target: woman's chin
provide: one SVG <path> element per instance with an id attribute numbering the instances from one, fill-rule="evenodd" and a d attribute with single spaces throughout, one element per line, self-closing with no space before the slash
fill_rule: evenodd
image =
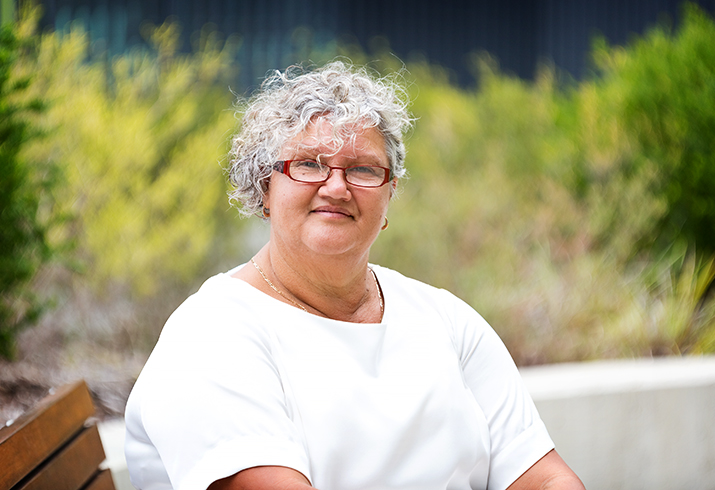
<path id="1" fill-rule="evenodd" d="M 355 230 L 348 230 L 341 227 L 324 226 L 319 229 L 310 231 L 305 238 L 304 242 L 309 249 L 314 253 L 321 255 L 340 255 L 355 252 L 360 253 L 366 251 L 361 248 L 369 248 L 369 244 L 365 244 L 364 242 Z"/>

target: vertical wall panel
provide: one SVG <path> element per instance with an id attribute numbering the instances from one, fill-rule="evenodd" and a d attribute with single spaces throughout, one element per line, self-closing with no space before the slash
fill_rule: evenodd
<path id="1" fill-rule="evenodd" d="M 141 26 L 144 21 L 160 24 L 170 18 L 177 20 L 183 27 L 181 48 L 187 51 L 192 48 L 191 38 L 207 21 L 214 24 L 226 35 L 235 34 L 241 37 L 241 46 L 236 59 L 239 69 L 237 84 L 240 88 L 255 87 L 268 69 L 279 68 L 303 60 L 311 50 L 334 39 L 357 40 L 368 52 L 371 40 L 377 36 L 386 37 L 393 52 L 405 61 L 418 54 L 451 69 L 460 83 L 467 85 L 473 83 L 469 62 L 470 54 L 484 49 L 497 58 L 503 70 L 525 78 L 531 78 L 540 62 L 549 61 L 577 78 L 587 74 L 589 67 L 588 55 L 594 35 L 603 35 L 612 43 L 626 43 L 636 33 L 641 33 L 667 15 L 677 23 L 681 9 L 681 0 L 459 0 L 256 0 L 44 0 L 43 27 L 63 28 L 71 20 L 80 21 L 90 33 L 94 53 L 107 49 L 111 55 L 143 42 Z M 698 4 L 712 14 L 715 10 L 715 0 L 699 0 Z"/>

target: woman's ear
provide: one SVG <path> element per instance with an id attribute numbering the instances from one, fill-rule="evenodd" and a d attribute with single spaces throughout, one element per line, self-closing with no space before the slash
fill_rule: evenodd
<path id="1" fill-rule="evenodd" d="M 270 208 L 270 176 L 261 182 L 262 194 L 262 205 L 265 207 Z"/>
<path id="2" fill-rule="evenodd" d="M 264 219 L 268 219 L 270 215 L 270 194 L 269 190 L 270 184 L 270 178 L 269 178 L 262 181 L 261 184 L 262 193 L 260 214 Z"/>
<path id="3" fill-rule="evenodd" d="M 262 203 L 261 213 L 264 218 L 269 218 L 270 216 L 270 201 L 267 193 L 265 193 L 263 198 Z"/>

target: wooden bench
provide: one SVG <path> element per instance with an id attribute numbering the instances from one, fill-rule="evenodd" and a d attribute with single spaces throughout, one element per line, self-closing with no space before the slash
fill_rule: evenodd
<path id="1" fill-rule="evenodd" d="M 116 490 L 109 469 L 100 469 L 100 464 L 106 459 L 96 424 L 87 422 L 94 414 L 95 410 L 87 385 L 83 380 L 61 387 L 43 399 L 34 407 L 16 419 L 12 424 L 0 429 L 0 490 Z"/>

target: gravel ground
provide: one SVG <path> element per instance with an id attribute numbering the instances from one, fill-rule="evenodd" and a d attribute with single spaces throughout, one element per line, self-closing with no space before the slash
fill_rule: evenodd
<path id="1" fill-rule="evenodd" d="M 16 359 L 12 362 L 0 358 L 0 427 L 18 416 L 48 394 L 50 389 L 82 378 L 87 382 L 97 408 L 97 418 L 106 419 L 123 415 L 126 400 L 135 380 L 146 360 L 152 340 L 139 347 L 121 339 L 136 333 L 123 328 L 116 328 L 110 332 L 99 328 L 90 330 L 79 327 L 68 328 L 68 321 L 62 308 L 48 315 L 37 325 L 22 332 L 18 339 Z"/>
<path id="2" fill-rule="evenodd" d="M 88 371 L 83 374 L 74 370 L 62 370 L 49 372 L 25 362 L 8 363 L 0 360 L 0 426 L 4 426 L 8 421 L 16 418 L 48 394 L 50 389 L 80 379 L 84 378 L 90 389 L 97 411 L 96 416 L 101 420 L 123 416 L 124 407 L 134 381 L 135 377 L 126 372 L 119 372 L 110 370 L 103 367 L 93 372 Z"/>
<path id="3" fill-rule="evenodd" d="M 18 416 L 48 394 L 49 390 L 80 379 L 86 381 L 94 399 L 98 417 L 102 420 L 122 416 L 129 393 L 159 335 L 161 328 L 169 316 L 184 299 L 199 287 L 166 283 L 164 288 L 151 297 L 137 297 L 126 287 L 115 285 L 92 285 L 88 278 L 71 273 L 61 267 L 55 267 L 42 272 L 36 280 L 35 289 L 40 297 L 50 298 L 52 305 L 37 324 L 22 331 L 17 340 L 17 356 L 12 362 L 0 358 L 0 427 Z"/>

